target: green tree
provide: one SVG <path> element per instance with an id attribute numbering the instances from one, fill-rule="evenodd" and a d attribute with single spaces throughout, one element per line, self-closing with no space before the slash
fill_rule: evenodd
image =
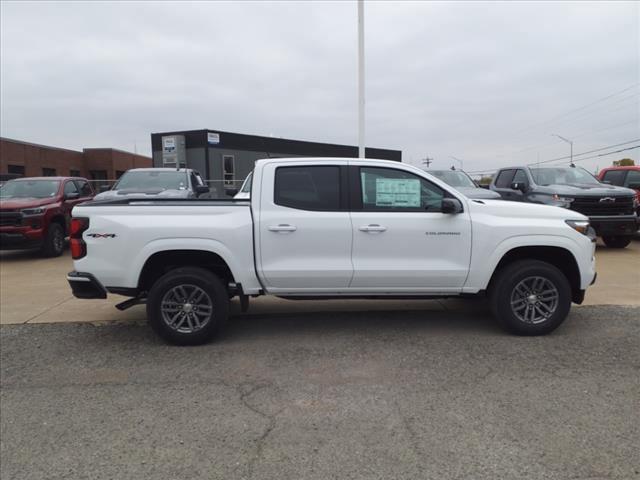
<path id="1" fill-rule="evenodd" d="M 634 160 L 629 158 L 623 158 L 625 159 L 618 160 L 614 160 L 613 163 L 614 166 L 634 166 L 635 164 Z"/>

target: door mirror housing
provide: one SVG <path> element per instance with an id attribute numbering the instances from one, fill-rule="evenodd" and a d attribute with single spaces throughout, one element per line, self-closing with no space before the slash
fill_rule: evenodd
<path id="1" fill-rule="evenodd" d="M 463 212 L 463 207 L 461 202 L 456 198 L 443 198 L 441 208 L 442 213 L 449 214 L 457 214 Z"/>
<path id="2" fill-rule="evenodd" d="M 516 190 L 522 192 L 526 191 L 526 184 L 521 182 L 514 182 L 512 183 L 511 183 L 510 187 L 512 190 Z"/>
<path id="3" fill-rule="evenodd" d="M 64 195 L 64 197 L 65 200 L 74 200 L 79 198 L 80 196 L 81 195 L 77 192 L 71 192 Z"/>
<path id="4" fill-rule="evenodd" d="M 204 185 L 197 185 L 194 190 L 197 195 L 203 194 L 205 193 L 209 193 L 210 190 L 208 186 Z"/>

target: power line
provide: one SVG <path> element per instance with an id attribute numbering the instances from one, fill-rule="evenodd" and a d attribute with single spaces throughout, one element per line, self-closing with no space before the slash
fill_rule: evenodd
<path id="1" fill-rule="evenodd" d="M 604 147 L 599 148 L 573 155 L 574 158 L 584 155 L 616 147 L 625 145 L 639 141 L 639 139 L 632 140 Z M 554 161 L 565 160 L 570 158 L 570 156 L 565 156 L 559 157 L 553 159 L 549 159 L 533 163 L 527 164 L 527 166 L 553 162 Z"/>
<path id="2" fill-rule="evenodd" d="M 559 119 L 580 111 L 607 100 L 620 94 L 628 91 L 640 85 L 640 81 L 632 85 L 614 93 L 601 98 L 581 107 L 571 110 L 563 114 L 558 115 L 546 121 L 537 123 L 513 133 L 514 136 L 520 133 L 546 124 L 551 123 Z"/>
<path id="3" fill-rule="evenodd" d="M 577 157 L 617 147 L 640 141 L 640 139 L 635 139 L 623 142 L 579 153 L 573 155 L 574 161 L 580 161 L 607 155 L 637 148 L 636 146 L 612 152 L 608 152 L 597 155 L 576 160 L 575 159 Z M 564 156 L 551 159 L 548 159 L 527 164 L 529 166 L 563 160 L 569 159 L 571 156 Z M 509 168 L 507 167 L 496 167 L 482 170 L 467 171 L 466 173 L 473 174 L 479 174 L 493 172 L 501 168 Z"/>
<path id="4" fill-rule="evenodd" d="M 625 148 L 610 152 L 603 153 L 583 158 L 576 160 L 573 162 L 577 162 L 594 158 L 606 156 L 638 148 L 640 148 L 640 145 L 636 145 L 634 146 Z"/>

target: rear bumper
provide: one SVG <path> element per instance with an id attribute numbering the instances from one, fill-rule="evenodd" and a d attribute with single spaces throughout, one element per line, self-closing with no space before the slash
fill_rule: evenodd
<path id="1" fill-rule="evenodd" d="M 589 217 L 591 225 L 595 230 L 598 236 L 613 235 L 633 235 L 638 231 L 639 227 L 638 217 L 635 215 L 625 215 L 627 216 L 613 217 Z"/>
<path id="2" fill-rule="evenodd" d="M 103 299 L 107 298 L 107 291 L 103 285 L 90 273 L 78 272 L 72 271 L 67 276 L 67 280 L 72 290 L 73 295 L 77 298 L 86 299 Z"/>

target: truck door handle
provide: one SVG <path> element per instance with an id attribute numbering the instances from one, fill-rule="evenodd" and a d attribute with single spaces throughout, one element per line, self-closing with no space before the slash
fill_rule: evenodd
<path id="1" fill-rule="evenodd" d="M 297 230 L 298 229 L 294 226 L 289 224 L 281 224 L 277 225 L 273 225 L 268 227 L 268 230 L 274 232 L 293 232 Z"/>
<path id="2" fill-rule="evenodd" d="M 383 232 L 387 230 L 387 228 L 378 224 L 370 224 L 368 225 L 359 227 L 359 230 L 365 232 Z"/>

